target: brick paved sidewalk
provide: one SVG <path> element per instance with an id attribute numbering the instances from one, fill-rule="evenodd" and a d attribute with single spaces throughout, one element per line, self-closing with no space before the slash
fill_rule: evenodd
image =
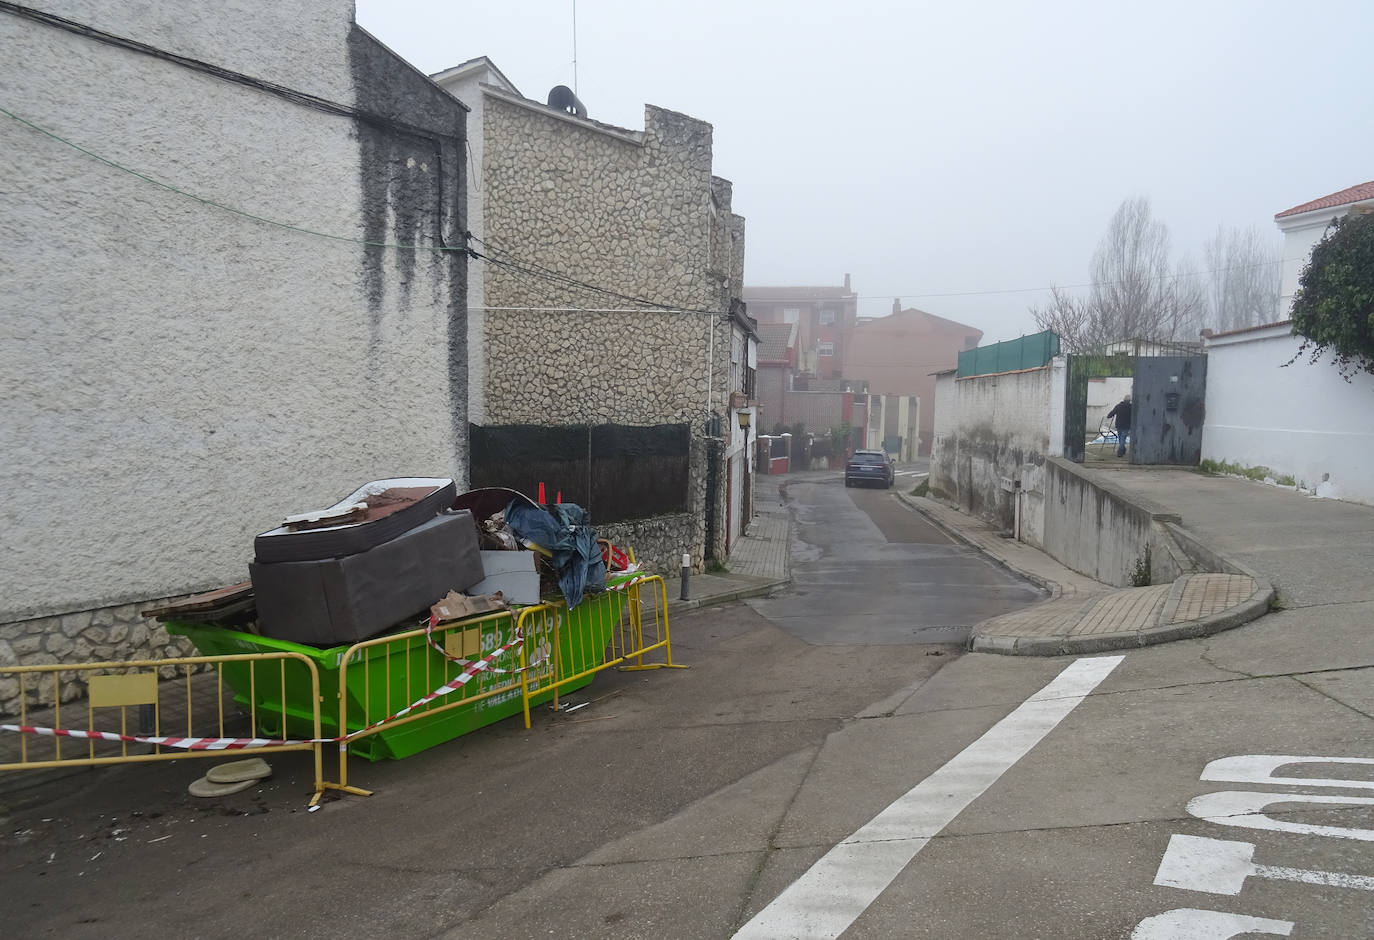
<path id="1" fill-rule="evenodd" d="M 726 603 L 749 597 L 764 595 L 789 583 L 791 579 L 790 560 L 791 521 L 779 488 L 787 478 L 760 476 L 756 478 L 755 515 L 745 535 L 736 540 L 725 566 L 727 571 L 717 574 L 694 574 L 689 579 L 687 601 L 680 598 L 680 579 L 671 576 L 664 579 L 669 583 L 670 612 Z"/>
<path id="2" fill-rule="evenodd" d="M 727 565 L 731 573 L 775 580 L 784 580 L 790 578 L 790 519 L 788 511 L 774 492 L 769 499 L 763 500 L 746 534 L 740 538 L 732 548 Z"/>
<path id="3" fill-rule="evenodd" d="M 1263 594 L 1261 614 L 1268 605 L 1267 588 L 1249 576 L 1206 573 L 1181 576 L 1171 584 L 1111 590 L 1103 594 L 1067 596 L 983 622 L 975 626 L 972 645 L 977 650 L 1043 655 L 1100 651 L 1134 647 L 1205 634 L 1226 628 L 1212 622 L 1247 609 L 1247 601 Z M 1227 627 L 1245 621 L 1237 619 Z"/>

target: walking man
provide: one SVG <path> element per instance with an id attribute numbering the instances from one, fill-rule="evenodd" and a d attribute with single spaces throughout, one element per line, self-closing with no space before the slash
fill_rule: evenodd
<path id="1" fill-rule="evenodd" d="M 1127 441 L 1130 433 L 1132 418 L 1132 407 L 1131 394 L 1127 393 L 1122 400 L 1108 412 L 1107 417 L 1113 419 L 1117 435 L 1117 457 L 1125 457 Z"/>

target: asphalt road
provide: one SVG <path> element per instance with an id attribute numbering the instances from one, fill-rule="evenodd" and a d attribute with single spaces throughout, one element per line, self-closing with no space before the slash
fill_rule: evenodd
<path id="1" fill-rule="evenodd" d="M 1021 608 L 1044 598 L 1045 593 L 987 560 L 983 555 L 953 540 L 897 500 L 894 490 L 874 487 L 845 487 L 841 477 L 789 482 L 787 489 L 789 503 L 794 509 L 793 564 L 794 586 L 778 597 L 748 602 L 758 613 L 791 634 L 812 644 L 861 643 L 866 644 L 965 643 L 973 623 Z"/>

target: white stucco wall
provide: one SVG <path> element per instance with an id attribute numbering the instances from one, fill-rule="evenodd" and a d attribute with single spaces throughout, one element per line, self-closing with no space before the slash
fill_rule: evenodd
<path id="1" fill-rule="evenodd" d="M 1313 248 L 1320 240 L 1333 219 L 1344 216 L 1349 207 L 1342 207 L 1300 214 L 1302 215 L 1276 220 L 1284 235 L 1283 261 L 1280 294 L 1275 315 L 1276 320 L 1286 319 L 1289 315 L 1301 272 L 1308 262 Z"/>
<path id="2" fill-rule="evenodd" d="M 203 61 L 336 102 L 350 102 L 352 90 L 345 43 L 353 24 L 354 0 L 313 0 L 309 3 L 278 3 L 261 0 L 215 0 L 211 2 L 110 2 L 106 0 L 26 0 L 25 6 L 192 59 Z M 95 51 L 88 45 L 77 44 L 67 47 L 76 60 L 99 66 L 101 58 L 87 59 L 86 53 Z M 110 99 L 125 95 L 115 72 L 105 90 Z"/>
<path id="3" fill-rule="evenodd" d="M 364 203 L 358 124 L 351 118 L 308 109 L 277 96 L 11 15 L 0 15 L 0 81 L 7 109 L 91 152 L 203 199 L 341 239 L 323 238 L 245 217 L 149 183 L 0 114 L 0 153 L 5 154 L 0 253 L 0 476 L 7 555 L 0 573 L 0 622 L 164 597 L 247 579 L 253 535 L 274 526 L 286 513 L 330 504 L 368 480 L 391 476 L 466 476 L 450 408 L 450 259 L 431 252 L 364 253 L 365 214 L 389 209 Z M 280 5 L 245 1 L 211 5 L 46 2 L 54 13 L 351 105 L 355 101 L 348 49 L 352 2 Z M 424 193 L 433 181 L 432 150 L 415 140 L 412 163 L 393 154 L 389 172 Z M 423 241 L 438 227 L 428 218 L 412 234 Z"/>
<path id="4" fill-rule="evenodd" d="M 1335 219 L 1344 217 L 1352 211 L 1374 211 L 1374 200 L 1364 199 L 1333 207 L 1311 211 L 1276 219 L 1276 224 L 1284 236 L 1283 264 L 1280 293 L 1275 318 L 1276 322 L 1290 317 L 1293 296 L 1297 290 L 1301 273 L 1309 261 L 1312 250 Z"/>
<path id="5" fill-rule="evenodd" d="M 1374 504 L 1374 424 L 1369 417 L 1374 400 L 1374 376 L 1363 373 L 1347 384 L 1328 360 L 1310 364 L 1306 357 L 1286 367 L 1297 351 L 1301 338 L 1292 336 L 1286 323 L 1228 336 L 1214 337 L 1208 343 L 1206 415 L 1202 443 L 1204 458 L 1247 466 L 1266 466 L 1277 476 L 1286 474 L 1323 496 Z"/>
<path id="6" fill-rule="evenodd" d="M 972 513 L 1012 529 L 1016 516 L 1016 494 L 1006 484 L 1020 481 L 1022 539 L 1040 545 L 1042 533 L 1046 458 L 1062 449 L 1064 360 L 1058 359 L 1043 368 L 1008 373 L 957 378 L 947 374 L 937 378 L 930 485 Z"/>
<path id="7" fill-rule="evenodd" d="M 1104 422 L 1106 414 L 1128 394 L 1132 391 L 1133 377 L 1107 377 L 1105 378 L 1089 378 L 1088 384 L 1086 432 L 1091 433 L 1098 431 Z"/>
<path id="8" fill-rule="evenodd" d="M 484 177 L 486 150 L 484 83 L 514 93 L 515 89 L 484 59 L 463 68 L 433 75 L 437 83 L 470 109 L 468 120 L 468 153 L 466 163 L 468 201 L 467 214 L 469 230 L 479 239 L 486 239 L 486 208 L 481 182 Z M 486 318 L 485 263 L 470 264 L 468 274 L 468 349 L 475 352 L 482 349 Z M 478 425 L 487 423 L 486 377 L 487 373 L 485 355 L 475 354 L 469 358 L 469 421 Z M 484 250 L 478 243 L 474 248 Z"/>

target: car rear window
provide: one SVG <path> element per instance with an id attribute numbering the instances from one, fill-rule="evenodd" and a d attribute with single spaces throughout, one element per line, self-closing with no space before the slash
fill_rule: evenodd
<path id="1" fill-rule="evenodd" d="M 881 465 L 886 463 L 885 459 L 882 455 L 874 454 L 855 454 L 851 459 L 852 463 L 868 465 Z"/>

